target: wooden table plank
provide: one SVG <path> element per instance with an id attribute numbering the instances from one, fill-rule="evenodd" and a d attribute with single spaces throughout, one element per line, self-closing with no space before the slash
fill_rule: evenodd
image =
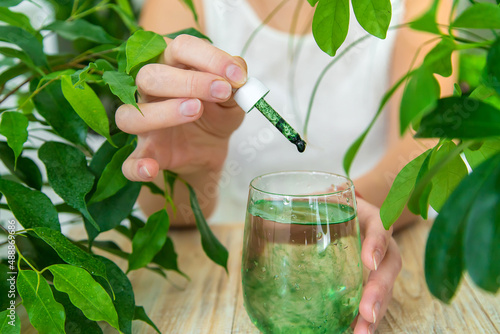
<path id="1" fill-rule="evenodd" d="M 229 250 L 228 275 L 223 269 L 210 261 L 203 252 L 198 232 L 194 230 L 181 230 L 169 232 L 174 241 L 181 270 L 190 276 L 190 282 L 173 272 L 168 275 L 170 282 L 158 275 L 144 269 L 132 272 L 129 276 L 134 288 L 137 305 L 143 305 L 149 315 L 163 333 L 198 334 L 259 333 L 249 319 L 243 306 L 240 269 L 243 225 L 213 226 L 213 231 Z M 403 269 L 394 286 L 393 298 L 386 316 L 381 322 L 377 333 L 466 333 L 495 334 L 500 333 L 500 298 L 476 288 L 468 277 L 463 281 L 458 293 L 450 306 L 443 304 L 431 296 L 427 289 L 423 271 L 423 257 L 427 235 L 431 225 L 427 222 L 421 222 L 401 232 L 396 236 L 403 258 Z M 126 250 L 130 252 L 130 241 L 110 230 L 98 238 L 105 240 L 114 240 Z M 133 321 L 133 333 L 152 333 L 152 329 L 142 322 Z M 127 269 L 125 261 L 106 254 L 123 268 Z M 109 325 L 103 324 L 104 333 L 117 333 Z M 23 333 L 32 333 L 24 327 Z"/>

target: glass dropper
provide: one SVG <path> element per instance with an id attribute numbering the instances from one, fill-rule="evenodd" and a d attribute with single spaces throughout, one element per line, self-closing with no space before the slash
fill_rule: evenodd
<path id="1" fill-rule="evenodd" d="M 251 111 L 254 108 L 258 109 L 288 140 L 296 146 L 299 152 L 303 153 L 307 144 L 301 138 L 299 134 L 267 103 L 264 98 L 269 93 L 269 89 L 257 79 L 253 77 L 249 77 L 246 83 L 235 92 L 234 98 L 238 105 L 247 113 Z"/>

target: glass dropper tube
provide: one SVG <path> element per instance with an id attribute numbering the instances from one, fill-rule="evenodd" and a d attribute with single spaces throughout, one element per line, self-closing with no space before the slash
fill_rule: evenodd
<path id="1" fill-rule="evenodd" d="M 306 145 L 305 141 L 301 139 L 300 135 L 283 119 L 281 115 L 274 110 L 265 100 L 264 98 L 269 91 L 257 78 L 250 77 L 244 85 L 235 92 L 234 99 L 243 110 L 248 113 L 254 108 L 258 109 L 287 139 L 296 146 L 299 152 L 304 152 Z"/>

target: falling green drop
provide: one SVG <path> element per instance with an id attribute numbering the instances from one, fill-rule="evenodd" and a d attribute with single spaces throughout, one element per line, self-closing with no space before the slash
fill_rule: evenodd
<path id="1" fill-rule="evenodd" d="M 280 132 L 292 143 L 296 146 L 299 152 L 303 153 L 306 147 L 306 143 L 302 140 L 300 136 L 280 115 L 262 98 L 253 106 L 258 109 Z"/>

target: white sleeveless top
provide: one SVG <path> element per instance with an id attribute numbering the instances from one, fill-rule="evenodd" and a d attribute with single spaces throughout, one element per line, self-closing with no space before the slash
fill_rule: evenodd
<path id="1" fill-rule="evenodd" d="M 395 31 L 389 31 L 386 40 L 370 37 L 352 49 L 330 69 L 320 85 L 314 102 L 306 140 L 307 144 L 305 152 L 301 154 L 256 108 L 247 114 L 242 124 L 231 137 L 227 160 L 219 183 L 220 195 L 217 207 L 210 219 L 211 223 L 234 223 L 244 221 L 249 182 L 255 177 L 264 173 L 288 170 L 316 170 L 345 174 L 342 165 L 343 157 L 348 148 L 367 126 L 375 113 L 382 97 L 388 88 L 388 82 Z M 247 62 L 249 75 L 258 78 L 271 90 L 265 99 L 303 137 L 303 128 L 310 96 L 315 83 L 322 70 L 333 59 L 320 50 L 311 34 L 302 37 L 296 36 L 295 45 L 300 37 L 302 45 L 293 67 L 288 52 L 290 34 L 266 26 L 260 30 L 248 49 L 244 58 Z M 204 8 L 207 34 L 216 46 L 233 55 L 240 55 L 245 43 L 251 34 L 262 22 L 246 0 L 204 0 Z M 385 152 L 387 144 L 388 114 L 384 112 L 365 141 L 352 167 L 351 177 L 355 178 L 372 169 Z M 351 7 L 351 16 L 348 36 L 337 55 L 354 41 L 367 34 L 357 22 Z M 393 16 L 391 25 L 399 24 L 403 17 L 404 7 L 402 0 L 393 0 Z"/>

